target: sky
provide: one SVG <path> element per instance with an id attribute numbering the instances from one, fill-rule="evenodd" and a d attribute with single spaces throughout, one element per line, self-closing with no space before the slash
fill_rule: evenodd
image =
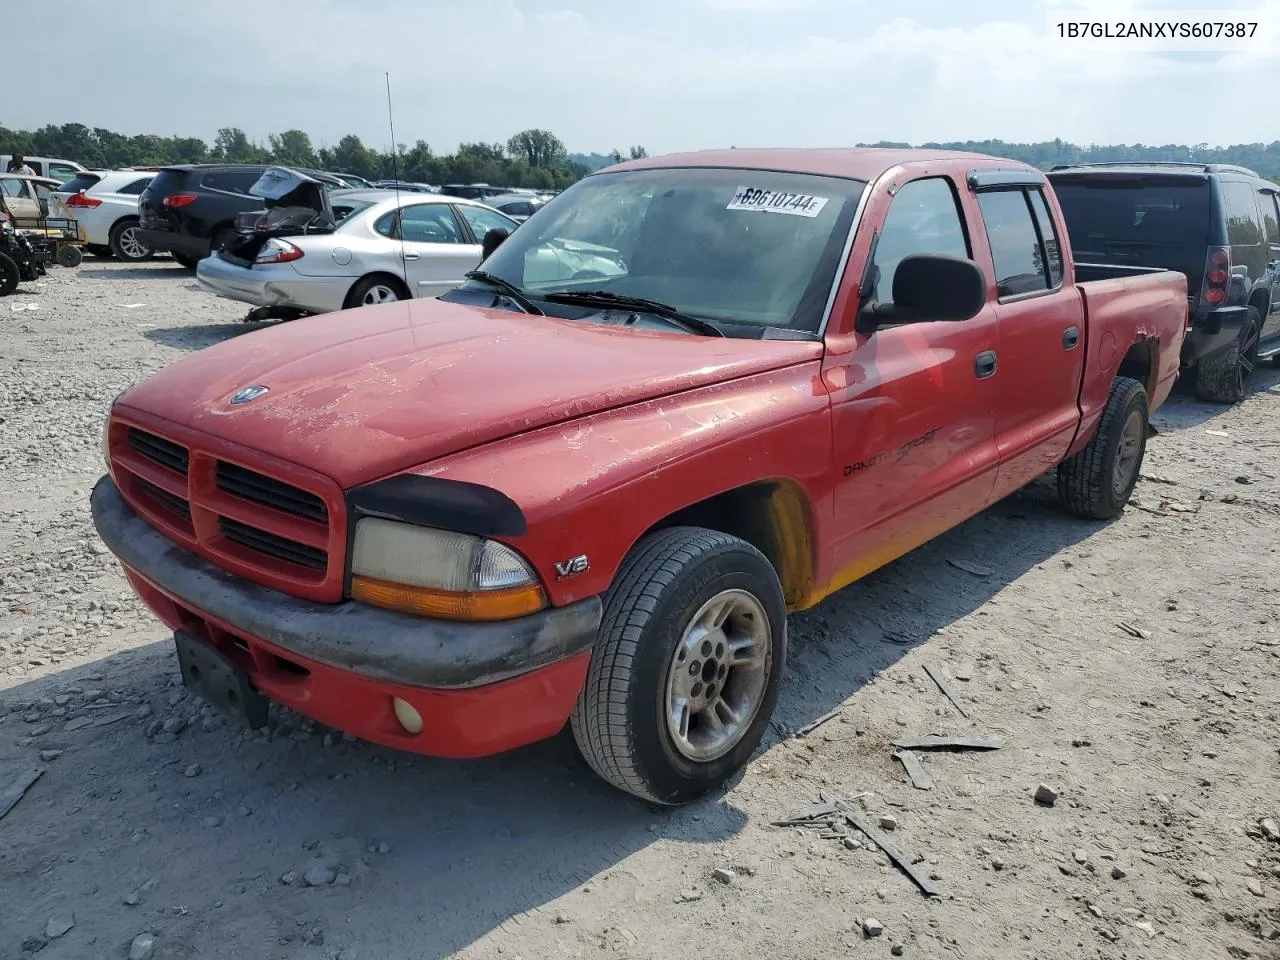
<path id="1" fill-rule="evenodd" d="M 390 72 L 397 142 L 424 140 L 438 153 L 451 152 L 459 142 L 499 142 L 530 126 L 550 129 L 574 152 L 603 152 L 642 144 L 652 153 L 729 146 L 836 146 L 859 142 L 979 140 L 1230 144 L 1280 139 L 1280 42 L 1265 54 L 1094 52 L 1045 38 L 1047 10 L 1096 10 L 1118 19 L 1147 11 L 1213 7 L 1209 0 L 643 0 L 309 0 L 304 4 L 273 4 L 252 0 L 134 0 L 121 6 L 94 0 L 60 0 L 57 23 L 73 27 L 81 69 L 52 68 L 47 43 L 6 45 L 6 73 L 39 79 L 0 107 L 0 124 L 23 129 L 73 121 L 123 132 L 197 136 L 210 140 L 220 126 L 240 126 L 256 141 L 287 128 L 303 128 L 319 146 L 351 133 L 384 150 L 389 144 L 384 73 Z M 1280 38 L 1280 0 L 1217 0 L 1276 29 Z"/>

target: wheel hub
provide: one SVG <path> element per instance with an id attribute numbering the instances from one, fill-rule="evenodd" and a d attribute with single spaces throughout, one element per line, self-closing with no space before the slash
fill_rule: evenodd
<path id="1" fill-rule="evenodd" d="M 688 759 L 707 762 L 726 754 L 742 739 L 759 710 L 766 689 L 771 655 L 771 627 L 759 599 L 742 590 L 727 590 L 713 596 L 691 618 L 675 650 L 668 672 L 666 707 L 668 731 L 677 750 Z"/>
<path id="2" fill-rule="evenodd" d="M 1140 411 L 1132 410 L 1126 419 L 1122 431 L 1113 473 L 1113 491 L 1117 498 L 1125 494 L 1134 478 L 1134 474 L 1138 468 L 1144 436 L 1143 420 Z"/>

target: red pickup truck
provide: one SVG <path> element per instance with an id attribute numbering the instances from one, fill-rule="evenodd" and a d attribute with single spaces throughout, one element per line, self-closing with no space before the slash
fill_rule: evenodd
<path id="1" fill-rule="evenodd" d="M 186 684 L 257 726 L 266 722 L 268 698 L 370 741 L 435 756 L 478 757 L 553 736 L 569 723 L 588 764 L 615 786 L 657 803 L 683 803 L 717 786 L 749 760 L 773 712 L 786 657 L 787 612 L 805 609 L 1054 468 L 1063 505 L 1089 518 L 1119 515 L 1139 474 L 1151 411 L 1165 399 L 1176 377 L 1187 310 L 1186 279 L 1174 271 L 1077 283 L 1058 202 L 1040 171 L 1008 160 L 939 151 L 829 149 L 711 151 L 625 163 L 583 179 L 506 238 L 464 285 L 440 298 L 351 310 L 278 326 L 203 350 L 127 391 L 113 403 L 104 440 L 109 472 L 91 494 L 95 525 L 144 601 L 173 632 Z"/>

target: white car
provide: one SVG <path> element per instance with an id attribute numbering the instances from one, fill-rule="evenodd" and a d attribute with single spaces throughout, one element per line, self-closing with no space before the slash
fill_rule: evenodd
<path id="1" fill-rule="evenodd" d="M 138 197 L 154 177 L 154 172 L 124 170 L 120 171 L 88 171 L 78 174 L 55 191 L 53 196 L 65 210 L 65 215 L 72 217 L 80 224 L 89 252 L 99 256 L 114 256 L 124 261 L 135 262 L 150 258 L 154 252 L 138 236 Z"/>
<path id="2" fill-rule="evenodd" d="M 197 263 L 197 280 L 208 292 L 259 307 L 318 313 L 418 297 L 435 297 L 462 284 L 466 273 L 477 268 L 482 258 L 482 243 L 485 233 L 498 227 L 512 233 L 519 226 L 514 220 L 480 203 L 459 198 L 425 194 L 395 194 L 386 190 L 332 192 L 328 197 L 336 224 L 332 230 L 268 238 L 251 262 L 234 252 L 241 247 L 236 243 Z"/>

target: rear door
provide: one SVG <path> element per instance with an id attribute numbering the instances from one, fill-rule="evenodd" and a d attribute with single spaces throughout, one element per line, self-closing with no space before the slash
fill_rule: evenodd
<path id="1" fill-rule="evenodd" d="M 459 220 L 450 204 L 440 202 L 408 205 L 401 210 L 398 224 L 395 211 L 384 216 L 375 224 L 375 231 L 400 242 L 393 254 L 398 259 L 403 256 L 403 276 L 407 276 L 413 297 L 435 297 L 461 284 L 466 273 L 479 265 L 481 251 L 479 245 L 471 242 L 463 224 Z"/>
<path id="2" fill-rule="evenodd" d="M 836 533 L 834 556 L 840 583 L 852 581 L 980 511 L 990 500 L 998 463 L 992 435 L 999 374 L 989 361 L 999 346 L 994 311 L 989 307 L 965 322 L 932 322 L 880 327 L 868 334 L 860 333 L 852 354 L 828 356 L 824 377 L 832 398 Z M 877 235 L 862 303 L 891 303 L 894 271 L 903 258 L 913 254 L 943 254 L 973 259 L 972 216 L 965 216 L 957 184 L 950 176 L 923 176 L 900 184 L 882 185 L 868 205 L 862 229 L 876 228 Z"/>
<path id="3" fill-rule="evenodd" d="M 1261 213 L 1267 251 L 1267 267 L 1269 272 L 1270 306 L 1268 315 L 1264 320 L 1263 339 L 1280 336 L 1280 194 L 1276 189 L 1264 188 L 1258 192 L 1258 203 Z"/>
<path id="4" fill-rule="evenodd" d="M 995 439 L 1000 461 L 995 493 L 998 498 L 1024 486 L 1063 460 L 1080 422 L 1078 403 L 1085 354 L 1084 307 L 1076 288 L 1066 283 L 1058 228 L 1043 188 L 1023 184 L 979 188 L 978 197 L 992 266 L 1000 340 Z"/>
<path id="5" fill-rule="evenodd" d="M 31 182 L 21 177 L 0 177 L 0 190 L 5 194 L 5 203 L 18 228 L 37 229 L 41 218 L 41 209 Z"/>

